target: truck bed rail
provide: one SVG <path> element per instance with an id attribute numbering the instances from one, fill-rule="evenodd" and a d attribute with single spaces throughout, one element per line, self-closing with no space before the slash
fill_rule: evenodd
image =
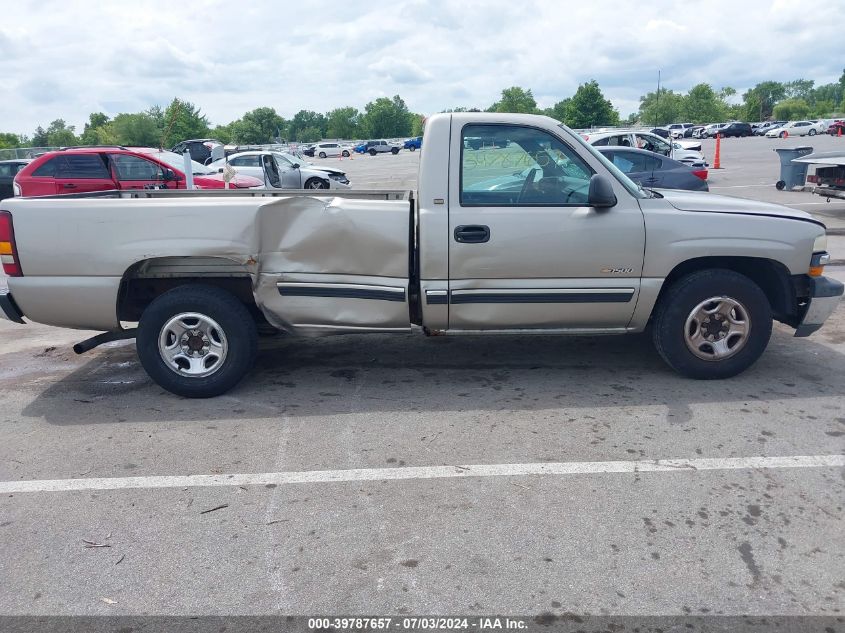
<path id="1" fill-rule="evenodd" d="M 334 197 L 348 199 L 387 200 L 403 200 L 408 201 L 412 199 L 412 190 L 348 190 L 326 189 L 208 189 L 200 190 L 140 189 L 138 190 L 111 190 L 94 192 L 63 194 L 40 196 L 33 199 L 74 199 L 78 198 L 135 199 L 209 197 L 290 197 L 296 196 L 319 197 Z"/>

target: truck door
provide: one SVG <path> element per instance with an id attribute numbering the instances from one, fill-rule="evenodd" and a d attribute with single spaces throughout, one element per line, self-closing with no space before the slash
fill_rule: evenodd
<path id="1" fill-rule="evenodd" d="M 450 177 L 449 230 L 449 330 L 494 330 L 531 328 L 603 330 L 625 328 L 632 316 L 639 291 L 644 249 L 644 222 L 638 203 L 631 197 L 623 198 L 611 209 L 597 209 L 587 206 L 589 181 L 595 170 L 560 136 L 528 125 L 463 123 L 453 118 L 451 161 L 460 161 Z M 495 143 L 478 147 L 470 138 L 493 138 Z"/>

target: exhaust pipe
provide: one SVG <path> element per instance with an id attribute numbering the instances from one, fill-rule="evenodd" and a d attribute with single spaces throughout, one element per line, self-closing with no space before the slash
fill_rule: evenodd
<path id="1" fill-rule="evenodd" d="M 97 335 L 74 345 L 72 350 L 77 354 L 82 354 L 91 350 L 105 343 L 120 340 L 132 339 L 136 337 L 137 328 L 106 332 Z"/>

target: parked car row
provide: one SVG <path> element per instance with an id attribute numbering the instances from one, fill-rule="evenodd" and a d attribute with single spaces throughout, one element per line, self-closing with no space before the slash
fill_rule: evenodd
<path id="1" fill-rule="evenodd" d="M 701 142 L 663 139 L 657 135 L 645 130 L 614 129 L 605 131 L 582 133 L 582 137 L 593 146 L 611 146 L 630 147 L 647 150 L 673 159 L 688 165 L 695 165 L 701 167 L 707 166 L 706 157 L 701 153 Z"/>
<path id="2" fill-rule="evenodd" d="M 184 156 L 173 152 L 154 148 L 113 146 L 89 146 L 85 147 L 72 147 L 46 153 L 33 160 L 21 169 L 14 178 L 13 186 L 14 196 L 39 196 L 72 193 L 82 193 L 111 190 L 164 189 L 185 189 L 187 185 Z M 226 186 L 222 174 L 192 160 L 192 176 L 195 187 L 199 189 L 221 189 Z M 231 188 L 263 188 L 262 181 L 252 177 L 237 175 L 230 183 Z"/>

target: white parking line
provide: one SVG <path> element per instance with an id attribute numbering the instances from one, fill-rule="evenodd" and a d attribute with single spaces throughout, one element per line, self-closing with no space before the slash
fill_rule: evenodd
<path id="1" fill-rule="evenodd" d="M 818 455 L 814 456 L 796 456 L 676 459 L 630 461 L 574 462 L 408 467 L 237 474 L 127 477 L 17 481 L 0 482 L 0 494 L 9 494 L 31 492 L 64 492 L 98 490 L 144 489 L 295 484 L 395 480 L 483 477 L 507 477 L 533 475 L 548 476 L 722 470 L 845 467 L 845 455 Z"/>

